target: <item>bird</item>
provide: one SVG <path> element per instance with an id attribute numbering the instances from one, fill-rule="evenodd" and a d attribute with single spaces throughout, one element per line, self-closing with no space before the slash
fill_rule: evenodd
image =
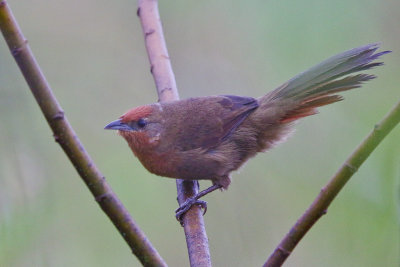
<path id="1" fill-rule="evenodd" d="M 248 160 L 260 152 L 264 152 L 286 140 L 297 120 L 318 113 L 317 108 L 340 101 L 344 98 L 337 93 L 360 87 L 364 83 L 377 77 L 366 73 L 352 74 L 382 65 L 384 62 L 375 62 L 379 57 L 392 51 L 376 52 L 380 45 L 375 43 L 355 48 L 333 56 L 294 77 L 275 89 L 258 98 L 232 95 L 220 95 L 192 98 L 144 105 L 130 109 L 118 119 L 106 125 L 105 129 L 118 130 L 119 135 L 125 139 L 134 154 L 148 171 L 159 176 L 188 180 L 210 180 L 213 185 L 186 201 L 176 211 L 176 218 L 181 221 L 184 215 L 195 203 L 207 210 L 206 202 L 198 198 L 218 189 L 227 190 L 231 182 L 231 173 L 239 168 Z"/>

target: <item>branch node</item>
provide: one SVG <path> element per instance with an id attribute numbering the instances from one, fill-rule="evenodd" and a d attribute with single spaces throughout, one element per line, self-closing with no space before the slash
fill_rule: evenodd
<path id="1" fill-rule="evenodd" d="M 358 168 L 351 164 L 352 163 L 346 162 L 345 162 L 344 166 L 345 166 L 353 173 L 357 172 Z"/>
<path id="2" fill-rule="evenodd" d="M 100 203 L 101 202 L 102 202 L 108 199 L 114 197 L 109 193 L 106 193 L 99 195 L 95 197 L 95 200 Z"/>
<path id="3" fill-rule="evenodd" d="M 52 116 L 52 120 L 60 120 L 64 119 L 64 112 L 61 110 L 59 111 L 54 115 Z"/>
<path id="4" fill-rule="evenodd" d="M 146 38 L 150 35 L 156 32 L 155 31 L 154 29 L 150 29 L 150 30 L 145 32 L 145 38 Z"/>
<path id="5" fill-rule="evenodd" d="M 278 246 L 277 249 L 279 251 L 286 257 L 290 255 L 291 253 L 291 252 L 285 249 L 281 246 Z"/>
<path id="6" fill-rule="evenodd" d="M 60 135 L 56 134 L 53 134 L 53 135 L 55 142 L 59 143 L 60 144 L 64 143 L 63 142 L 63 141 Z"/>
<path id="7" fill-rule="evenodd" d="M 7 4 L 6 0 L 2 0 L 1 2 L 0 0 L 0 8 L 1 8 Z"/>
<path id="8" fill-rule="evenodd" d="M 320 215 L 322 216 L 326 214 L 327 214 L 327 209 L 324 209 L 322 210 Z"/>
<path id="9" fill-rule="evenodd" d="M 139 17 L 140 17 L 140 13 L 141 9 L 139 6 L 137 9 L 136 15 Z"/>
<path id="10" fill-rule="evenodd" d="M 15 57 L 19 56 L 19 55 L 26 46 L 28 42 L 28 41 L 26 38 L 21 45 L 12 49 L 11 52 L 11 54 Z"/>
<path id="11" fill-rule="evenodd" d="M 168 91 L 171 91 L 173 89 L 170 87 L 165 88 L 161 89 L 160 95 L 161 94 L 163 94 Z"/>
<path id="12" fill-rule="evenodd" d="M 151 65 L 150 70 L 151 74 L 153 74 L 154 66 L 155 65 Z"/>

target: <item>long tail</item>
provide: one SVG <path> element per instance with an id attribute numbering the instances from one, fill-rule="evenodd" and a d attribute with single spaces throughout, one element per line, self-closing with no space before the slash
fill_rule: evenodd
<path id="1" fill-rule="evenodd" d="M 311 115 L 316 114 L 318 107 L 327 105 L 344 99 L 336 93 L 359 87 L 364 82 L 375 78 L 375 76 L 366 74 L 349 75 L 349 74 L 382 65 L 382 62 L 373 62 L 375 59 L 391 51 L 386 51 L 375 53 L 379 46 L 378 44 L 369 44 L 342 53 L 330 58 L 302 73 L 296 76 L 281 86 L 258 99 L 259 107 L 249 117 L 254 129 L 258 129 L 257 141 L 258 145 L 258 151 L 265 151 L 281 141 L 285 140 L 291 131 L 292 122 L 300 118 Z"/>
<path id="2" fill-rule="evenodd" d="M 296 76 L 281 86 L 259 99 L 260 103 L 275 103 L 284 102 L 282 106 L 280 122 L 285 123 L 293 121 L 306 116 L 312 115 L 318 113 L 316 108 L 339 101 L 343 99 L 340 95 L 335 95 L 335 93 L 351 89 L 360 87 L 363 82 L 373 79 L 374 75 L 365 74 L 349 75 L 349 74 L 369 69 L 384 64 L 381 62 L 373 62 L 375 59 L 391 51 L 386 51 L 375 53 L 379 46 L 378 44 L 371 44 L 355 48 L 332 57 Z"/>

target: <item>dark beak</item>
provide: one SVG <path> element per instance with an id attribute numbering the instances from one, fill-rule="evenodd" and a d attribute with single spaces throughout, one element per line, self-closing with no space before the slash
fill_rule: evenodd
<path id="1" fill-rule="evenodd" d="M 104 128 L 104 129 L 115 130 L 128 131 L 132 131 L 136 129 L 132 129 L 128 124 L 122 122 L 121 119 L 119 119 L 107 124 Z"/>

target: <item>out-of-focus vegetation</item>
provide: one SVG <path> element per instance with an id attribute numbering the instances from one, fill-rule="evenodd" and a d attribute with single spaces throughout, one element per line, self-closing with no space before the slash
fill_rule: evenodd
<path id="1" fill-rule="evenodd" d="M 372 71 L 380 77 L 360 89 L 345 93 L 346 101 L 321 109 L 321 114 L 302 120 L 298 125 L 296 133 L 289 141 L 267 153 L 256 157 L 237 173 L 229 190 L 206 197 L 209 204 L 206 223 L 214 266 L 260 266 L 283 236 L 345 159 L 371 129 L 400 98 L 400 50 L 399 27 L 400 2 L 396 0 L 383 1 L 361 0 L 339 1 L 178 1 L 160 1 L 160 9 L 167 42 L 181 97 L 227 94 L 259 96 L 276 87 L 299 72 L 334 54 L 363 44 L 380 41 L 384 49 L 395 51 L 383 58 L 386 65 Z M 170 266 L 188 266 L 188 261 L 183 231 L 175 219 L 173 211 L 177 206 L 175 180 L 157 177 L 148 173 L 133 156 L 123 140 L 112 132 L 103 130 L 103 126 L 131 107 L 157 101 L 134 1 L 8 1 L 42 68 L 72 125 L 113 188 Z M 3 40 L 0 42 L 0 266 L 140 266 L 112 225 L 99 208 L 57 144 L 53 140 L 50 132 Z M 400 129 L 395 129 L 346 186 L 329 210 L 299 245 L 287 262 L 287 266 L 399 266 L 399 234 L 398 198 L 400 169 Z"/>

